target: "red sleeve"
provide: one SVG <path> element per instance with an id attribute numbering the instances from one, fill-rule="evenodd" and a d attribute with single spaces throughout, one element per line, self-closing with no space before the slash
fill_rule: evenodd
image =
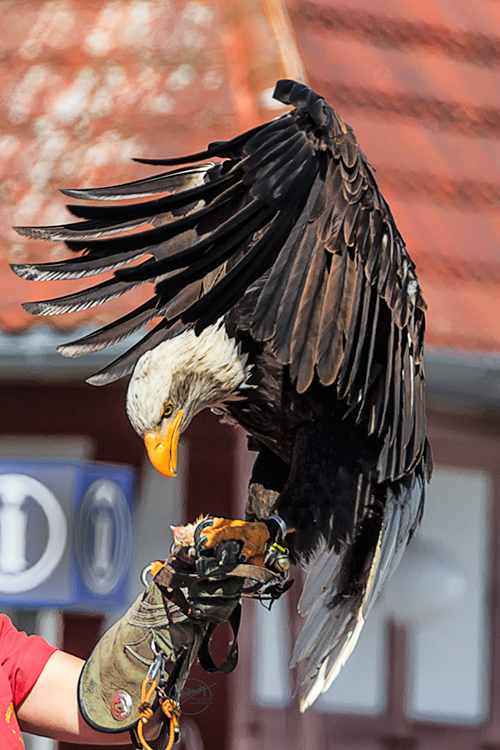
<path id="1" fill-rule="evenodd" d="M 28 636 L 25 632 L 16 630 L 8 616 L 0 613 L 0 665 L 4 670 L 10 682 L 15 709 L 22 700 L 26 697 L 33 687 L 50 657 L 58 649 L 48 644 L 42 637 L 35 635 Z"/>

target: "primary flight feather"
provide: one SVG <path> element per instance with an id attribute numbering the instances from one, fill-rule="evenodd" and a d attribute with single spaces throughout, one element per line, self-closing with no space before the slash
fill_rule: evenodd
<path id="1" fill-rule="evenodd" d="M 144 438 L 152 463 L 167 476 L 175 474 L 178 436 L 200 409 L 219 406 L 248 431 L 257 454 L 250 486 L 246 518 L 253 521 L 276 513 L 286 522 L 292 555 L 308 570 L 298 610 L 306 619 L 291 661 L 304 663 L 300 683 L 303 710 L 330 685 L 353 648 L 366 617 L 383 584 L 397 564 L 420 519 L 431 459 L 425 429 L 423 350 L 425 307 L 413 263 L 353 132 L 320 96 L 303 84 L 283 79 L 276 86 L 275 97 L 294 108 L 280 117 L 229 140 L 210 144 L 206 151 L 175 159 L 145 161 L 175 169 L 135 182 L 107 188 L 62 191 L 72 198 L 103 204 L 69 206 L 71 213 L 83 221 L 60 226 L 17 229 L 26 236 L 64 242 L 78 256 L 61 262 L 12 266 L 17 275 L 30 280 L 75 279 L 114 270 L 113 277 L 84 291 L 24 306 L 33 314 L 50 315 L 96 307 L 146 282 L 154 286 L 149 300 L 120 319 L 60 349 L 65 356 L 77 356 L 109 347 L 149 325 L 145 337 L 89 381 L 101 385 L 131 374 L 126 409 L 134 429 Z"/>

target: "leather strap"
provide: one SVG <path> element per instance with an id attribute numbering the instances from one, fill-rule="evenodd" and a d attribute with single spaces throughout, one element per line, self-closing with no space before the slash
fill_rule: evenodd
<path id="1" fill-rule="evenodd" d="M 155 583 L 161 588 L 172 588 L 176 589 L 188 587 L 192 584 L 211 578 L 225 577 L 229 575 L 239 577 L 252 579 L 263 585 L 272 581 L 278 582 L 281 578 L 279 575 L 268 569 L 263 567 L 242 563 L 235 566 L 222 566 L 205 576 L 189 573 L 176 571 L 171 565 L 165 564 L 154 578 Z"/>
<path id="2" fill-rule="evenodd" d="M 199 650 L 198 657 L 200 664 L 204 670 L 211 673 L 216 672 L 227 674 L 234 670 L 238 661 L 238 647 L 237 638 L 240 625 L 241 615 L 241 604 L 238 604 L 229 618 L 229 623 L 233 633 L 233 640 L 226 658 L 221 666 L 217 666 L 210 652 L 209 644 L 218 624 L 212 623 L 209 627 Z"/>

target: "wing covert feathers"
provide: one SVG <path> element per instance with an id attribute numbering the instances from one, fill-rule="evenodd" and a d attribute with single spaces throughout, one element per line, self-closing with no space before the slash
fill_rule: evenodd
<path id="1" fill-rule="evenodd" d="M 416 466 L 422 455 L 425 431 L 423 400 L 424 377 L 422 360 L 424 306 L 412 261 L 353 132 L 321 97 L 304 85 L 284 79 L 276 84 L 275 98 L 294 107 L 289 113 L 229 140 L 211 143 L 205 151 L 183 157 L 145 162 L 175 168 L 151 177 L 111 187 L 62 191 L 78 201 L 97 201 L 97 205 L 78 204 L 68 207 L 79 222 L 54 227 L 20 228 L 22 235 L 65 243 L 78 257 L 52 263 L 13 265 L 15 273 L 28 280 L 78 279 L 112 271 L 113 278 L 76 294 L 26 305 L 27 311 L 41 316 L 79 310 L 102 304 L 145 282 L 155 285 L 151 302 L 81 341 L 62 347 L 66 356 L 77 356 L 113 345 L 160 317 L 155 333 L 98 376 L 99 383 L 110 382 L 131 372 L 141 352 L 190 324 L 198 331 L 230 312 L 259 278 L 264 280 L 250 327 L 255 340 L 270 341 L 278 361 L 288 366 L 298 392 L 305 392 L 316 379 L 324 386 L 331 386 L 344 415 L 384 442 L 378 467 L 378 481 L 395 480 Z"/>

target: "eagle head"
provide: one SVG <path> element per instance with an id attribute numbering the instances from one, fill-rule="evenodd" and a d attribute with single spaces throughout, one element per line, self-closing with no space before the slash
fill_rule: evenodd
<path id="1" fill-rule="evenodd" d="M 177 448 L 180 434 L 188 425 L 195 414 L 205 408 L 220 405 L 225 401 L 238 396 L 238 389 L 244 384 L 251 370 L 236 341 L 228 336 L 224 324 L 219 321 L 197 335 L 190 329 L 162 343 L 142 356 L 137 363 L 128 387 L 126 403 L 128 417 L 134 429 L 144 440 L 151 463 L 161 473 L 167 476 L 176 476 Z"/>

